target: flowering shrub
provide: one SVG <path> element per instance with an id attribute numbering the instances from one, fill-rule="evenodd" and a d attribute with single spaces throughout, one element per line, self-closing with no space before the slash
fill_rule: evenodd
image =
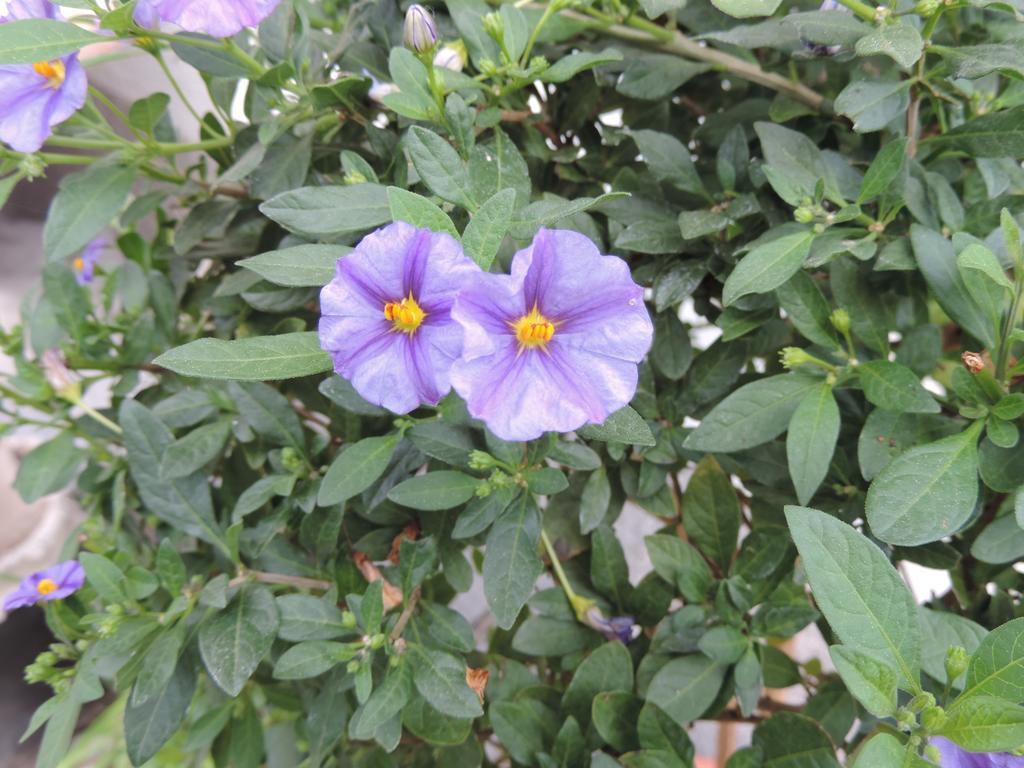
<path id="1" fill-rule="evenodd" d="M 109 696 L 123 707 L 123 745 L 133 765 L 683 767 L 695 764 L 688 728 L 697 719 L 754 723 L 752 742 L 728 758 L 729 768 L 1017 765 L 1024 740 L 1024 623 L 1018 562 L 1024 554 L 1024 416 L 1022 200 L 1024 196 L 1024 8 L 1015 0 L 783 3 L 779 0 L 590 0 L 398 7 L 392 0 L 65 0 L 6 0 L 0 17 L 0 198 L 59 164 L 82 166 L 62 183 L 45 222 L 43 288 L 22 304 L 22 323 L 0 337 L 17 370 L 1 383 L 6 429 L 50 427 L 43 443 L 24 458 L 15 485 L 27 502 L 72 485 L 89 517 L 64 546 L 65 562 L 25 579 L 5 607 L 44 610 L 56 642 L 26 673 L 54 690 L 29 729 L 45 728 L 39 766 L 55 766 L 67 751 L 82 705 Z M 194 104 L 175 80 L 121 109 L 87 78 L 88 46 L 100 41 L 116 56 L 178 57 L 202 74 L 209 105 Z M 910 563 L 949 574 L 921 606 L 904 580 Z M 788 638 L 821 635 L 829 650 L 798 663 Z M 198 124 L 172 125 L 168 93 L 185 100 Z"/>

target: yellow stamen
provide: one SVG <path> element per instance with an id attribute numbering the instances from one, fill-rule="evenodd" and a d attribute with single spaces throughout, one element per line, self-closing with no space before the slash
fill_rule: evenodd
<path id="1" fill-rule="evenodd" d="M 58 589 L 58 585 L 53 580 L 45 578 L 38 583 L 37 588 L 38 593 L 43 596 L 51 594 Z"/>
<path id="2" fill-rule="evenodd" d="M 530 312 L 511 325 L 520 344 L 520 350 L 529 347 L 539 347 L 544 348 L 552 338 L 555 332 L 555 325 L 543 316 L 535 305 Z"/>
<path id="3" fill-rule="evenodd" d="M 82 257 L 78 257 L 73 261 L 73 266 L 76 272 L 81 273 L 84 271 L 85 265 L 84 259 Z"/>
<path id="4" fill-rule="evenodd" d="M 393 323 L 394 330 L 411 334 L 422 324 L 426 314 L 417 303 L 411 293 L 399 302 L 387 302 L 384 307 L 384 318 Z"/>
<path id="5" fill-rule="evenodd" d="M 35 72 L 46 79 L 48 87 L 55 89 L 59 88 L 64 82 L 66 74 L 66 69 L 63 61 L 58 59 L 51 61 L 41 61 L 33 64 L 33 68 Z"/>

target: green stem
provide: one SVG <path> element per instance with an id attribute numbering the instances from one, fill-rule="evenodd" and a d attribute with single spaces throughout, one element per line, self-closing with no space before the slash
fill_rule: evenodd
<path id="1" fill-rule="evenodd" d="M 135 129 L 127 115 L 103 93 L 93 86 L 89 86 L 89 92 L 92 97 L 100 102 L 126 127 L 140 140 L 145 138 Z"/>
<path id="2" fill-rule="evenodd" d="M 875 8 L 859 0 L 839 0 L 840 3 L 846 7 L 856 15 L 865 21 L 872 22 L 876 21 L 876 12 Z"/>
<path id="3" fill-rule="evenodd" d="M 101 149 L 105 150 L 122 148 L 129 142 L 103 139 L 93 139 L 63 136 L 54 134 L 50 136 L 45 143 L 56 146 L 80 149 Z"/>
<path id="4" fill-rule="evenodd" d="M 224 148 L 232 145 L 233 139 L 229 136 L 224 136 L 214 139 L 210 139 L 192 143 L 167 143 L 157 144 L 155 147 L 159 154 L 166 155 L 170 155 L 187 152 L 212 150 Z"/>
<path id="5" fill-rule="evenodd" d="M 584 622 L 586 611 L 592 606 L 593 602 L 585 598 L 580 597 L 573 589 L 563 569 L 559 558 L 546 532 L 541 528 L 541 540 L 556 576 L 579 621 Z"/>
<path id="6" fill-rule="evenodd" d="M 17 160 L 21 160 L 29 156 L 34 156 L 49 164 L 88 165 L 101 158 L 94 156 L 38 152 L 34 153 L 20 153 L 0 148 L 0 157 L 6 157 Z"/>
<path id="7" fill-rule="evenodd" d="M 1012 345 L 1012 334 L 1017 324 L 1024 301 L 1024 270 L 1015 269 L 1015 277 L 1014 294 L 1010 310 L 1005 318 L 999 343 L 995 365 L 995 378 L 1002 383 L 1006 383 L 1005 381 L 1010 349 Z"/>
<path id="8" fill-rule="evenodd" d="M 78 404 L 86 414 L 116 434 L 120 435 L 124 432 L 119 425 L 112 421 L 102 414 L 83 402 L 79 402 Z"/>
<path id="9" fill-rule="evenodd" d="M 560 3 L 556 0 L 547 4 L 541 17 L 533 29 L 527 42 L 520 59 L 521 66 L 525 68 L 528 64 L 531 52 L 542 29 L 554 14 L 558 11 Z"/>
<path id="10" fill-rule="evenodd" d="M 190 113 L 196 120 L 198 124 L 202 125 L 203 121 L 197 110 L 193 106 L 189 100 L 167 64 L 160 50 L 156 48 L 153 53 L 161 69 L 171 85 L 176 94 Z"/>
<path id="11" fill-rule="evenodd" d="M 231 55 L 241 64 L 249 70 L 251 79 L 257 79 L 267 72 L 264 67 L 255 59 L 239 47 L 232 39 L 229 38 L 224 40 L 224 50 Z"/>
<path id="12" fill-rule="evenodd" d="M 621 40 L 651 47 L 670 54 L 707 63 L 747 81 L 775 90 L 817 111 L 831 112 L 831 108 L 822 95 L 805 85 L 793 82 L 783 76 L 765 71 L 756 64 L 710 47 L 701 45 L 677 31 L 671 31 L 637 18 L 631 18 L 628 25 L 616 23 L 603 14 L 585 9 L 586 13 L 573 10 L 562 11 L 565 17 L 584 24 L 607 35 Z"/>

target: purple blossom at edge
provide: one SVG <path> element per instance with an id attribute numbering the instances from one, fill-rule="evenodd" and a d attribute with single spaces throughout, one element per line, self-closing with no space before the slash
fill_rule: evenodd
<path id="1" fill-rule="evenodd" d="M 406 222 L 395 222 L 366 236 L 351 253 L 338 261 L 335 278 L 320 291 L 321 317 L 318 328 L 321 347 L 332 355 L 336 372 L 348 380 L 364 399 L 401 415 L 422 404 L 435 404 L 450 391 L 449 368 L 460 353 L 462 334 L 450 315 L 455 296 L 465 280 L 480 269 L 466 256 L 458 242 L 450 235 L 416 228 Z M 423 313 L 417 327 L 403 331 L 387 315 L 389 308 L 409 301 L 410 296 L 417 312 Z"/>
<path id="2" fill-rule="evenodd" d="M 138 0 L 132 16 L 140 26 L 154 28 L 162 21 L 175 24 L 187 31 L 206 34 L 218 38 L 231 37 L 245 27 L 255 27 L 273 12 L 281 0 Z"/>
<path id="3" fill-rule="evenodd" d="M 465 329 L 464 353 L 451 372 L 452 383 L 474 417 L 483 420 L 494 434 L 505 440 L 531 440 L 548 431 L 569 432 L 589 423 L 599 423 L 631 401 L 637 387 L 638 365 L 650 347 L 654 330 L 643 299 L 643 289 L 633 282 L 628 265 L 618 257 L 602 255 L 588 238 L 574 231 L 541 229 L 530 246 L 514 254 L 510 275 L 478 273 L 470 279 L 456 301 L 451 316 Z M 518 340 L 516 327 L 535 307 L 541 319 L 554 327 L 548 342 L 527 347 Z"/>
<path id="4" fill-rule="evenodd" d="M 35 152 L 41 147 L 56 125 L 66 120 L 84 105 L 87 92 L 86 76 L 76 53 L 50 62 L 40 62 L 40 66 L 49 66 L 54 73 L 52 78 L 39 72 L 34 64 L 0 65 L 0 140 L 19 152 Z M 35 18 L 56 18 L 56 7 L 45 0 L 8 0 L 5 13 L 0 12 L 0 23 Z"/>
<path id="5" fill-rule="evenodd" d="M 1004 752 L 996 753 L 972 753 L 963 749 L 951 741 L 942 737 L 933 737 L 928 741 L 932 745 L 937 747 L 941 755 L 941 768 L 1024 768 L 1024 757 Z"/>
<path id="6" fill-rule="evenodd" d="M 70 595 L 82 587 L 85 581 L 84 570 L 76 560 L 68 560 L 32 574 L 23 579 L 17 588 L 4 599 L 3 606 L 4 611 L 10 611 L 19 608 L 33 605 L 40 601 L 48 601 L 62 599 Z"/>
<path id="7" fill-rule="evenodd" d="M 84 285 L 93 283 L 95 267 L 101 255 L 110 245 L 110 240 L 105 236 L 99 236 L 88 243 L 74 263 L 75 278 L 79 285 Z"/>

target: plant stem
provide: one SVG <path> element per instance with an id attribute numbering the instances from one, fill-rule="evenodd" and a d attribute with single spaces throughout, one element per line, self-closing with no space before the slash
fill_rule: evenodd
<path id="1" fill-rule="evenodd" d="M 283 585 L 309 589 L 328 590 L 333 586 L 332 582 L 302 577 L 254 570 L 250 570 L 236 576 L 229 581 L 229 587 L 237 587 L 249 580 L 267 584 Z"/>
<path id="2" fill-rule="evenodd" d="M 1012 334 L 1016 326 L 1024 299 L 1024 270 L 1015 269 L 1015 276 L 1014 293 L 1010 310 L 1004 321 L 995 363 L 995 377 L 998 382 L 1005 383 L 1006 373 L 1009 357 L 1009 352 L 1012 345 Z"/>
<path id="3" fill-rule="evenodd" d="M 876 12 L 875 8 L 859 0 L 839 0 L 839 2 L 859 17 L 864 20 L 872 23 L 876 21 Z"/>
<path id="4" fill-rule="evenodd" d="M 193 106 L 187 97 L 177 80 L 174 76 L 164 58 L 161 51 L 157 47 L 153 54 L 165 76 L 178 97 L 182 102 L 191 115 L 195 118 L 198 124 L 202 125 L 203 121 L 197 110 Z"/>
<path id="5" fill-rule="evenodd" d="M 593 605 L 593 601 L 580 597 L 573 589 L 563 569 L 559 558 L 546 532 L 541 528 L 541 540 L 556 576 L 572 607 L 579 621 L 585 623 L 585 616 L 588 609 Z"/>
<path id="6" fill-rule="evenodd" d="M 86 414 L 116 434 L 120 435 L 123 434 L 122 428 L 117 424 L 102 414 L 83 402 L 79 402 L 78 404 Z"/>
<path id="7" fill-rule="evenodd" d="M 406 626 L 411 618 L 421 594 L 421 590 L 418 586 L 412 593 L 405 605 L 398 619 L 389 636 L 390 641 L 394 642 L 399 639 L 402 635 Z"/>
<path id="8" fill-rule="evenodd" d="M 572 10 L 563 11 L 566 17 L 585 24 L 612 37 L 642 45 L 651 46 L 661 51 L 682 57 L 705 62 L 745 80 L 770 88 L 823 113 L 831 113 L 831 104 L 821 95 L 812 89 L 774 73 L 766 72 L 757 65 L 713 48 L 703 46 L 677 31 L 671 31 L 637 18 L 630 18 L 627 25 L 609 21 L 607 17 L 595 18 L 598 14 L 587 14 Z"/>

